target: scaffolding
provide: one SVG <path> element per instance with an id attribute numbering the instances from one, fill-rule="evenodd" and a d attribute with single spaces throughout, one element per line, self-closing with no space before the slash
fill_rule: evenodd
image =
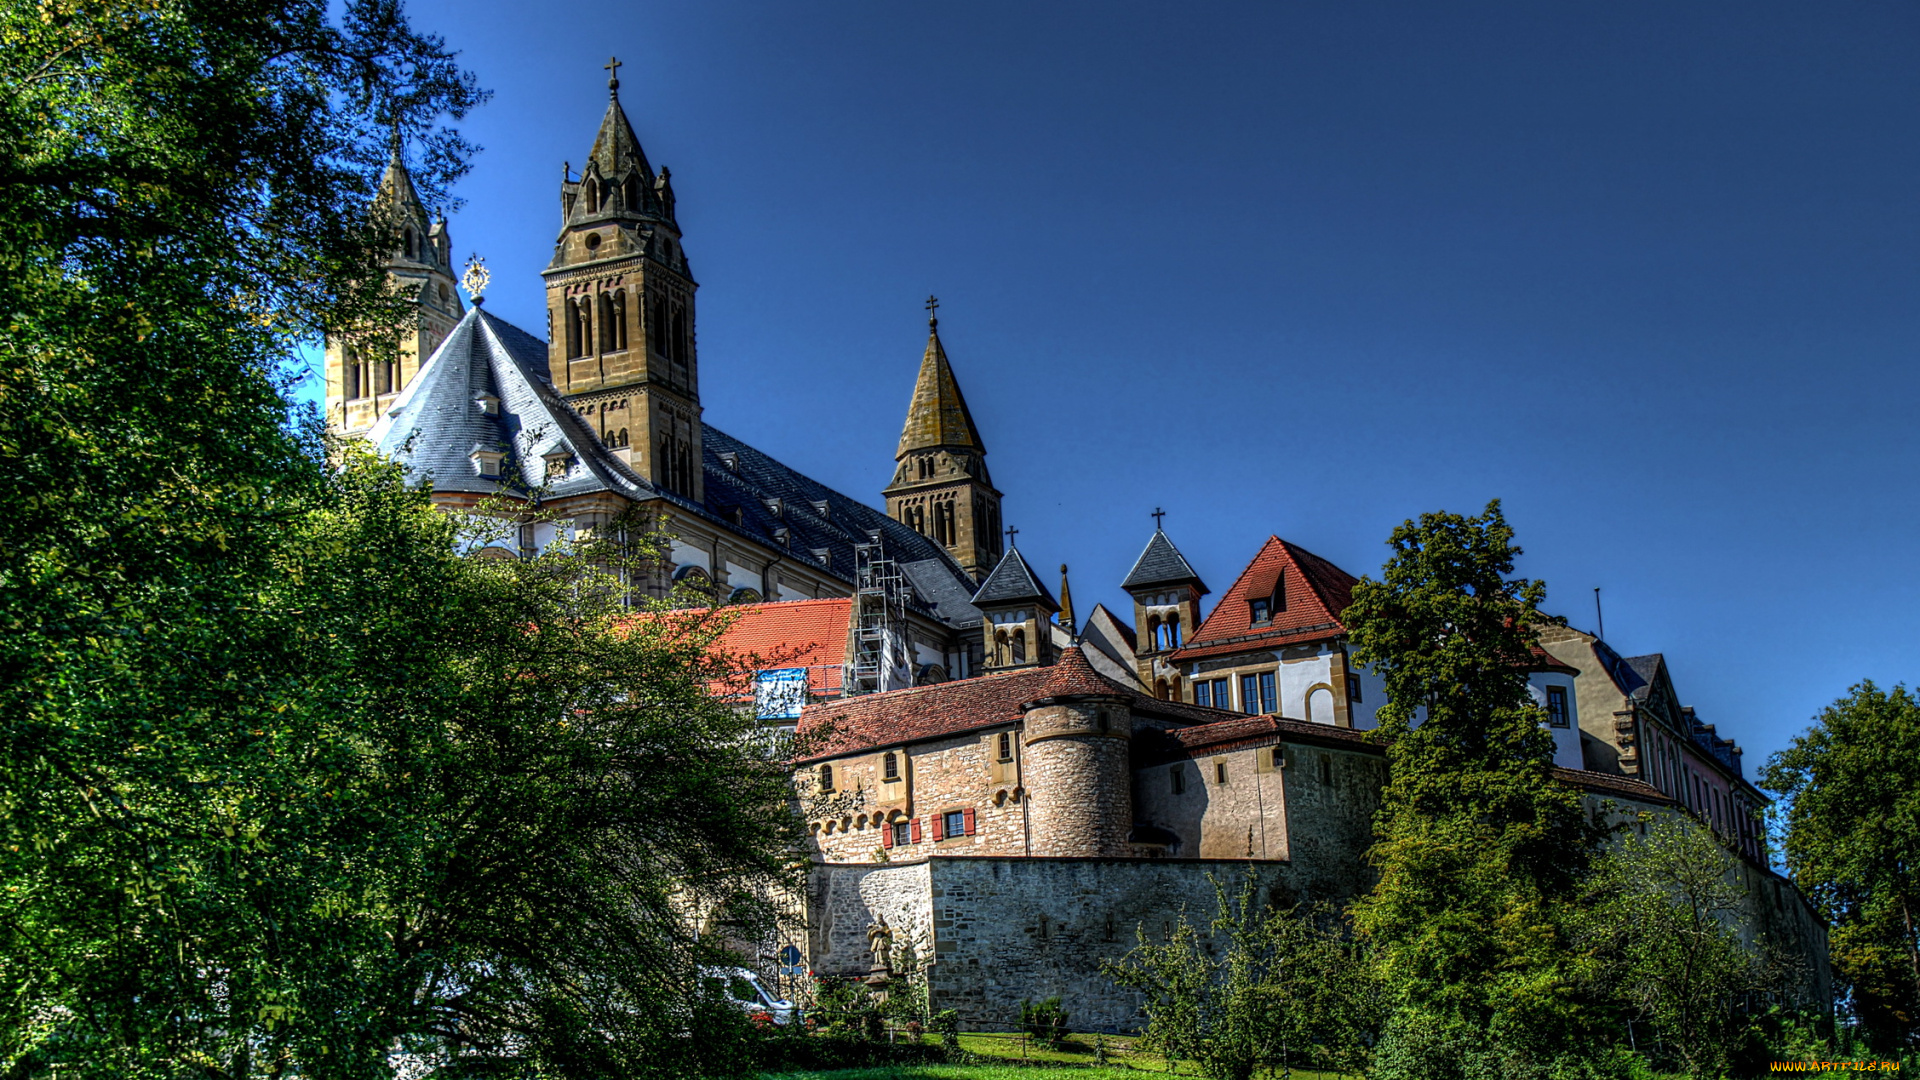
<path id="1" fill-rule="evenodd" d="M 849 696 L 897 689 L 912 685 L 911 649 L 907 611 L 912 591 L 897 563 L 887 556 L 880 531 L 868 531 L 868 543 L 854 545 L 855 573 L 853 655 L 844 693 Z"/>

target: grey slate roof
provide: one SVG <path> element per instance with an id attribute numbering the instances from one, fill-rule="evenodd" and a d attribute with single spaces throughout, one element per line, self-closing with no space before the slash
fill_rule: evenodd
<path id="1" fill-rule="evenodd" d="M 1121 588 L 1129 590 L 1161 585 L 1188 582 L 1195 583 L 1203 594 L 1208 591 L 1199 577 L 1161 529 L 1157 529 L 1122 584 Z"/>
<path id="2" fill-rule="evenodd" d="M 1025 601 L 1039 601 L 1050 610 L 1057 611 L 1058 605 L 1016 549 L 1010 547 L 1000 561 L 972 597 L 972 603 L 976 608 Z"/>
<path id="3" fill-rule="evenodd" d="M 768 549 L 791 551 L 791 557 L 850 584 L 854 581 L 854 546 L 878 531 L 888 556 L 900 562 L 915 590 L 917 608 L 951 626 L 977 627 L 980 613 L 971 606 L 972 580 L 940 545 L 872 507 L 819 483 L 711 426 L 703 427 L 704 505 L 649 483 L 604 447 L 596 434 L 564 400 L 549 379 L 546 344 L 476 305 L 468 311 L 368 436 L 382 454 L 400 460 L 416 478 L 444 491 L 508 494 L 523 498 L 554 498 L 607 491 L 635 500 L 657 499 Z M 499 480 L 480 477 L 470 457 L 477 448 L 505 453 Z M 546 455 L 559 451 L 572 455 L 568 473 L 545 485 Z M 499 398 L 498 415 L 485 415 L 478 402 L 484 394 Z"/>

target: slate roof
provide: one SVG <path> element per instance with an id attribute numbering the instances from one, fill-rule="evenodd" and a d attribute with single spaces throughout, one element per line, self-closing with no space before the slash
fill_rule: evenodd
<path id="1" fill-rule="evenodd" d="M 619 102 L 616 91 L 610 98 L 609 104 L 588 157 L 588 163 L 597 166 L 600 176 L 611 178 L 623 173 L 629 165 L 635 166 L 649 182 L 655 177 L 633 129 Z"/>
<path id="2" fill-rule="evenodd" d="M 910 403 L 896 455 L 896 460 L 914 450 L 947 447 L 970 449 L 984 455 L 986 448 L 972 419 L 935 328 L 930 326 L 930 335 Z"/>
<path id="3" fill-rule="evenodd" d="M 1121 585 L 1126 591 L 1159 585 L 1193 582 L 1202 594 L 1209 591 L 1196 573 L 1162 530 L 1157 528 Z"/>
<path id="4" fill-rule="evenodd" d="M 808 757 L 795 764 L 825 760 L 887 746 L 945 737 L 1021 721 L 1028 705 L 1055 697 L 1096 696 L 1127 699 L 1135 713 L 1179 725 L 1202 724 L 1238 715 L 1178 702 L 1160 701 L 1099 674 L 1086 659 L 1080 645 L 1063 649 L 1057 664 L 978 676 L 962 680 L 811 704 L 804 707 L 797 730 L 802 737 L 822 740 Z"/>
<path id="5" fill-rule="evenodd" d="M 972 597 L 972 603 L 976 608 L 1027 601 L 1036 601 L 1050 611 L 1059 611 L 1058 605 L 1016 549 L 1010 548 Z"/>
<path id="6" fill-rule="evenodd" d="M 604 446 L 594 431 L 563 399 L 549 379 L 546 343 L 474 305 L 449 334 L 367 436 L 381 453 L 401 461 L 417 479 L 430 480 L 437 490 L 548 499 L 608 491 L 633 500 L 658 500 L 773 551 L 790 551 L 792 557 L 851 585 L 855 579 L 853 547 L 877 532 L 914 587 L 916 608 L 953 627 L 977 627 L 981 615 L 970 603 L 974 582 L 941 545 L 856 499 L 831 489 L 710 425 L 702 427 L 705 505 L 647 482 Z M 500 480 L 481 478 L 470 457 L 477 448 L 505 454 Z M 572 457 L 567 473 L 544 485 L 545 455 L 561 451 Z M 483 394 L 499 398 L 498 415 L 486 415 L 478 403 Z"/>
<path id="7" fill-rule="evenodd" d="M 1325 640 L 1345 635 L 1346 628 L 1338 616 L 1348 606 L 1356 579 L 1332 563 L 1280 538 L 1271 536 L 1223 596 L 1185 646 L 1172 653 L 1173 661 L 1179 662 Z M 1271 595 L 1277 582 L 1285 599 L 1266 625 L 1253 626 L 1249 601 Z"/>

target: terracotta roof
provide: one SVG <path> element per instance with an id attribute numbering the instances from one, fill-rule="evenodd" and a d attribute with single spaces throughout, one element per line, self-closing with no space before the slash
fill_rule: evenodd
<path id="1" fill-rule="evenodd" d="M 716 643 L 716 650 L 728 654 L 757 669 L 807 667 L 809 688 L 816 693 L 840 693 L 848 645 L 852 598 L 829 598 L 739 605 L 726 609 L 735 619 Z"/>
<path id="2" fill-rule="evenodd" d="M 1653 786 L 1643 781 L 1623 776 L 1555 766 L 1553 773 L 1556 778 L 1584 790 L 1621 795 L 1653 803 L 1667 804 L 1674 801 Z"/>
<path id="3" fill-rule="evenodd" d="M 1080 646 L 1069 646 L 1054 665 L 986 675 L 962 680 L 806 705 L 798 724 L 799 735 L 825 740 L 801 761 L 817 761 L 881 747 L 935 738 L 1021 721 L 1028 705 L 1056 697 L 1105 695 L 1127 700 L 1136 713 L 1184 725 L 1208 723 L 1235 715 L 1179 702 L 1159 701 L 1100 674 L 1088 663 Z"/>
<path id="4" fill-rule="evenodd" d="M 1528 671 L 1551 671 L 1576 676 L 1580 674 L 1580 669 L 1560 660 L 1545 650 L 1537 642 L 1529 647 L 1536 663 L 1529 666 Z"/>
<path id="5" fill-rule="evenodd" d="M 1338 616 L 1348 605 L 1357 579 L 1331 563 L 1275 536 L 1270 538 L 1205 619 L 1190 641 L 1171 655 L 1178 662 L 1334 638 L 1347 633 Z M 1267 624 L 1253 626 L 1249 601 L 1271 596 L 1277 583 L 1284 603 Z"/>
<path id="6" fill-rule="evenodd" d="M 1274 716 L 1223 714 L 1223 718 L 1204 724 L 1162 732 L 1143 732 L 1136 735 L 1136 756 L 1142 763 L 1153 764 L 1190 757 L 1202 753 L 1214 753 L 1283 741 L 1301 741 L 1373 753 L 1384 753 L 1384 747 L 1373 741 L 1366 732 Z"/>

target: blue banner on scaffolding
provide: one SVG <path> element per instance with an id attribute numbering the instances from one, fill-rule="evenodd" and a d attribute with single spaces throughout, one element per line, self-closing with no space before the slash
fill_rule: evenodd
<path id="1" fill-rule="evenodd" d="M 806 667 L 760 670 L 756 676 L 755 695 L 757 718 L 765 720 L 797 720 L 806 701 L 808 681 Z"/>

